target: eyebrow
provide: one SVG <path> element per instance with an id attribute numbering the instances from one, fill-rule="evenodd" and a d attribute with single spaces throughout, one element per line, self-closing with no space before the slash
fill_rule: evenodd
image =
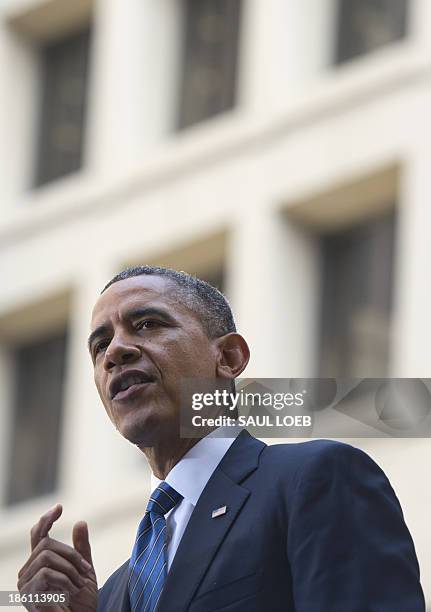
<path id="1" fill-rule="evenodd" d="M 162 318 L 168 322 L 174 323 L 175 319 L 164 309 L 153 307 L 139 307 L 126 311 L 124 318 L 127 319 L 134 319 L 152 316 L 156 316 Z M 88 339 L 88 349 L 91 350 L 92 343 L 98 338 L 104 336 L 111 330 L 110 326 L 103 324 L 95 329 L 90 335 Z"/>

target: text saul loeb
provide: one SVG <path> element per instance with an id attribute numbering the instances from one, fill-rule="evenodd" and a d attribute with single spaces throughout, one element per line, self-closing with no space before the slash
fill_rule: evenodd
<path id="1" fill-rule="evenodd" d="M 206 418 L 195 414 L 192 418 L 192 425 L 196 427 L 231 427 L 239 425 L 243 427 L 312 427 L 312 421 L 311 416 L 307 415 L 276 415 L 273 417 L 269 415 L 245 416 L 240 416 L 236 419 L 222 415 L 215 418 Z"/>

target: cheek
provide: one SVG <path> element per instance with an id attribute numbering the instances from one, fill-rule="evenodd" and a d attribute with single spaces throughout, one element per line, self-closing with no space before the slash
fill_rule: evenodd
<path id="1" fill-rule="evenodd" d="M 162 371 L 165 370 L 167 377 L 210 377 L 214 375 L 215 369 L 215 359 L 210 350 L 207 343 L 191 340 L 187 337 L 183 342 L 166 345 L 164 352 L 163 359 L 165 367 L 162 366 Z"/>
<path id="2" fill-rule="evenodd" d="M 105 395 L 103 391 L 106 385 L 105 384 L 102 376 L 95 369 L 94 376 L 94 381 L 100 398 L 105 406 L 106 408 L 106 399 Z"/>

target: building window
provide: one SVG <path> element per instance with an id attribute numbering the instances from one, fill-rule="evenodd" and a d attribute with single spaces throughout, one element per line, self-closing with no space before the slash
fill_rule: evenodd
<path id="1" fill-rule="evenodd" d="M 362 55 L 383 46 L 405 37 L 407 29 L 408 0 L 339 0 L 337 32 L 338 31 L 335 63 L 340 63 Z"/>
<path id="2" fill-rule="evenodd" d="M 339 232 L 322 237 L 321 242 L 323 288 L 322 297 L 320 375 L 326 377 L 383 377 L 387 375 L 389 351 L 389 336 L 392 301 L 394 237 L 395 229 L 395 215 L 391 213 L 343 232 Z"/>
<path id="3" fill-rule="evenodd" d="M 181 129 L 216 115 L 234 106 L 235 102 L 241 0 L 183 0 L 185 21 L 184 30 L 185 34 L 180 101 L 179 128 Z"/>
<path id="4" fill-rule="evenodd" d="M 84 143 L 90 31 L 86 30 L 47 45 L 41 51 L 43 89 L 42 93 L 35 184 L 39 186 L 81 169 Z"/>
<path id="5" fill-rule="evenodd" d="M 56 489 L 58 471 L 64 376 L 65 372 L 66 334 L 62 333 L 21 345 L 15 348 L 13 353 L 14 379 L 13 414 L 7 488 L 5 503 L 10 505 L 50 493 Z"/>

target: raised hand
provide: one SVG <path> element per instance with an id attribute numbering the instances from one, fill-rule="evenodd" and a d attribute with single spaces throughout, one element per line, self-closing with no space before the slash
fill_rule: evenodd
<path id="1" fill-rule="evenodd" d="M 33 594 L 37 592 L 68 592 L 70 597 L 68 605 L 57 604 L 50 606 L 41 606 L 34 603 L 23 604 L 28 611 L 58 612 L 66 610 L 70 612 L 95 612 L 97 607 L 97 580 L 93 565 L 87 524 L 82 520 L 74 525 L 72 534 L 73 548 L 48 536 L 53 523 L 61 516 L 63 510 L 61 504 L 57 504 L 42 516 L 36 524 L 31 528 L 31 554 L 18 573 L 17 589 L 23 594 Z"/>

